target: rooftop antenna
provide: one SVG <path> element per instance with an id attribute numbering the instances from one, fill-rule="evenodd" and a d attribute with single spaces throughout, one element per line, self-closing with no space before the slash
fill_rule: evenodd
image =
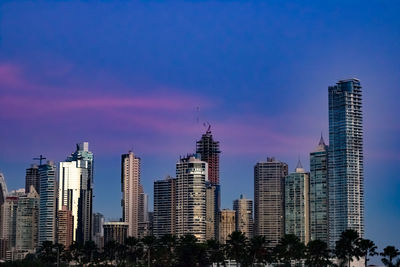
<path id="1" fill-rule="evenodd" d="M 40 165 L 42 165 L 42 160 L 46 159 L 46 158 L 42 156 L 44 155 L 40 155 L 39 158 L 33 158 L 33 160 L 39 160 Z"/>

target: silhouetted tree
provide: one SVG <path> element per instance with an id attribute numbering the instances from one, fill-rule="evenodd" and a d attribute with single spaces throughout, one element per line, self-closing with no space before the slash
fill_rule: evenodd
<path id="1" fill-rule="evenodd" d="M 246 252 L 247 242 L 247 238 L 242 232 L 238 231 L 234 231 L 231 235 L 229 235 L 227 240 L 226 241 L 226 249 L 227 257 L 232 260 L 232 259 L 236 261 L 236 265 L 239 266 L 239 263 L 244 263 L 246 260 L 247 253 Z"/>
<path id="2" fill-rule="evenodd" d="M 359 247 L 360 251 L 363 256 L 365 260 L 365 267 L 367 267 L 368 266 L 369 256 L 372 257 L 379 254 L 376 252 L 377 248 L 377 247 L 374 242 L 368 239 L 361 239 L 359 243 Z"/>
<path id="3" fill-rule="evenodd" d="M 280 262 L 285 266 L 291 266 L 291 261 L 297 261 L 304 258 L 305 246 L 296 235 L 290 234 L 286 234 L 280 241 L 278 245 L 276 246 L 274 250 L 276 259 Z"/>
<path id="4" fill-rule="evenodd" d="M 350 267 L 350 265 L 355 257 L 358 261 L 361 255 L 362 256 L 359 246 L 360 239 L 358 233 L 354 230 L 348 229 L 341 234 L 340 239 L 336 242 L 335 253 L 335 254 L 338 259 L 348 263 L 348 267 Z"/>
<path id="5" fill-rule="evenodd" d="M 400 251 L 393 246 L 386 246 L 383 251 L 380 255 L 384 257 L 381 261 L 386 266 L 392 267 L 395 266 L 393 262 L 393 261 L 396 257 L 400 255 Z"/>
<path id="6" fill-rule="evenodd" d="M 329 261 L 330 255 L 330 253 L 326 243 L 320 240 L 311 240 L 307 245 L 305 251 L 306 265 L 310 266 L 311 267 L 322 267 L 331 264 L 330 259 Z"/>

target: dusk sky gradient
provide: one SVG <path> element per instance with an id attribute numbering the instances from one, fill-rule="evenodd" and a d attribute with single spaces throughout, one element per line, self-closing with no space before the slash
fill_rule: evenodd
<path id="1" fill-rule="evenodd" d="M 221 163 L 222 208 L 232 208 L 232 201 L 242 193 L 253 199 L 253 166 L 270 155 L 288 163 L 291 172 L 300 156 L 305 168 L 309 170 L 309 154 L 317 145 L 321 131 L 328 143 L 328 87 L 341 79 L 356 77 L 360 79 L 363 91 L 365 174 L 366 236 L 379 245 L 400 245 L 400 34 L 400 1 L 372 1 L 365 1 L 130 1 L 0 1 L 0 171 L 4 173 L 9 190 L 24 187 L 25 169 L 33 162 L 32 158 L 41 154 L 57 162 L 64 160 L 75 148 L 77 142 L 88 141 L 95 156 L 94 209 L 109 218 L 121 217 L 120 166 L 121 155 L 132 149 L 142 160 L 142 182 L 152 201 L 153 181 L 175 173 L 175 164 L 181 155 L 195 152 L 195 143 L 205 131 L 203 122 L 210 122 L 215 140 L 220 140 Z"/>

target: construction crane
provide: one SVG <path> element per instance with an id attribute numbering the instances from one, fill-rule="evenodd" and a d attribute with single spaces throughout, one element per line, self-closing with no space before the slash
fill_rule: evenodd
<path id="1" fill-rule="evenodd" d="M 33 158 L 33 160 L 39 160 L 39 164 L 42 165 L 42 160 L 46 159 L 47 158 L 42 156 L 44 155 L 40 155 L 39 158 Z"/>

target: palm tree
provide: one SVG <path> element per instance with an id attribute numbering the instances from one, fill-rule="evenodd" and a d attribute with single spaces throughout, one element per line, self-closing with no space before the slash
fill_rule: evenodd
<path id="1" fill-rule="evenodd" d="M 246 255 L 247 239 L 245 235 L 241 232 L 239 231 L 235 231 L 230 235 L 229 234 L 228 239 L 226 242 L 226 249 L 228 258 L 236 261 L 236 265 L 239 266 L 239 263 L 243 262 L 245 259 Z"/>
<path id="2" fill-rule="evenodd" d="M 128 237 L 125 241 L 125 245 L 126 245 L 128 249 L 127 256 L 128 262 L 133 263 L 137 263 L 137 259 L 139 258 L 139 252 L 138 248 L 139 244 L 139 240 L 137 238 L 133 237 Z"/>
<path id="3" fill-rule="evenodd" d="M 393 261 L 396 257 L 400 255 L 400 251 L 393 246 L 388 246 L 384 248 L 383 253 L 379 254 L 384 257 L 381 261 L 386 266 L 392 267 L 396 265 L 393 264 Z"/>
<path id="4" fill-rule="evenodd" d="M 55 251 L 53 250 L 54 246 L 52 242 L 50 241 L 44 241 L 38 251 L 38 259 L 42 262 L 46 264 L 51 263 L 53 263 L 57 261 L 57 255 Z"/>
<path id="5" fill-rule="evenodd" d="M 223 254 L 222 246 L 217 240 L 211 239 L 212 240 L 207 240 L 206 244 L 207 248 L 207 258 L 208 258 L 210 263 L 217 263 L 217 266 L 219 267 L 221 262 L 222 263 L 223 263 L 225 259 L 224 252 Z"/>
<path id="6" fill-rule="evenodd" d="M 344 262 L 348 262 L 348 267 L 350 267 L 351 263 L 355 257 L 358 261 L 361 255 L 362 256 L 359 246 L 360 239 L 358 233 L 354 230 L 348 229 L 341 234 L 340 238 L 336 243 L 335 251 L 336 257 Z"/>
<path id="7" fill-rule="evenodd" d="M 70 245 L 69 250 L 69 251 L 71 255 L 72 260 L 76 261 L 79 265 L 81 263 L 83 255 L 83 247 L 81 243 L 77 242 L 74 242 Z"/>
<path id="8" fill-rule="evenodd" d="M 311 267 L 320 267 L 329 265 L 331 263 L 329 259 L 330 257 L 330 252 L 328 248 L 326 243 L 320 240 L 312 240 L 307 244 L 305 252 L 306 260 L 305 264 Z"/>
<path id="9" fill-rule="evenodd" d="M 275 248 L 275 253 L 277 260 L 284 264 L 284 266 L 291 266 L 291 261 L 296 261 L 301 259 L 304 258 L 305 246 L 296 235 L 292 234 L 287 234 L 283 236 L 283 237 Z"/>
<path id="10" fill-rule="evenodd" d="M 154 249 L 156 242 L 156 238 L 153 236 L 145 236 L 142 240 L 142 242 L 146 248 L 147 261 L 146 259 L 146 261 L 148 266 L 151 266 L 153 261 L 152 258 L 154 253 Z"/>
<path id="11" fill-rule="evenodd" d="M 157 243 L 155 254 L 156 254 L 155 259 L 156 257 L 156 266 L 164 266 L 169 267 L 174 265 L 175 263 L 175 249 L 177 244 L 177 240 L 176 236 L 170 234 L 166 234 L 159 239 Z"/>
<path id="12" fill-rule="evenodd" d="M 84 262 L 82 263 L 88 263 L 93 261 L 94 254 L 97 252 L 97 247 L 94 241 L 86 241 L 82 249 L 83 257 L 82 261 Z"/>
<path id="13" fill-rule="evenodd" d="M 376 252 L 377 248 L 377 247 L 374 242 L 368 239 L 361 239 L 359 243 L 359 247 L 360 251 L 363 256 L 365 260 L 365 267 L 367 267 L 369 259 L 368 256 L 372 257 L 379 254 Z"/>
<path id="14" fill-rule="evenodd" d="M 254 237 L 250 239 L 249 246 L 248 251 L 249 249 L 249 253 L 250 261 L 253 267 L 256 263 L 265 264 L 268 262 L 272 262 L 271 261 L 269 253 L 267 246 L 268 241 L 267 243 L 265 236 L 254 236 Z"/>
<path id="15" fill-rule="evenodd" d="M 197 244 L 198 241 L 196 237 L 192 235 L 188 234 L 187 235 L 181 236 L 179 239 L 178 245 L 176 249 L 177 265 L 178 266 L 186 267 L 187 266 L 196 266 L 197 264 L 198 253 Z"/>

